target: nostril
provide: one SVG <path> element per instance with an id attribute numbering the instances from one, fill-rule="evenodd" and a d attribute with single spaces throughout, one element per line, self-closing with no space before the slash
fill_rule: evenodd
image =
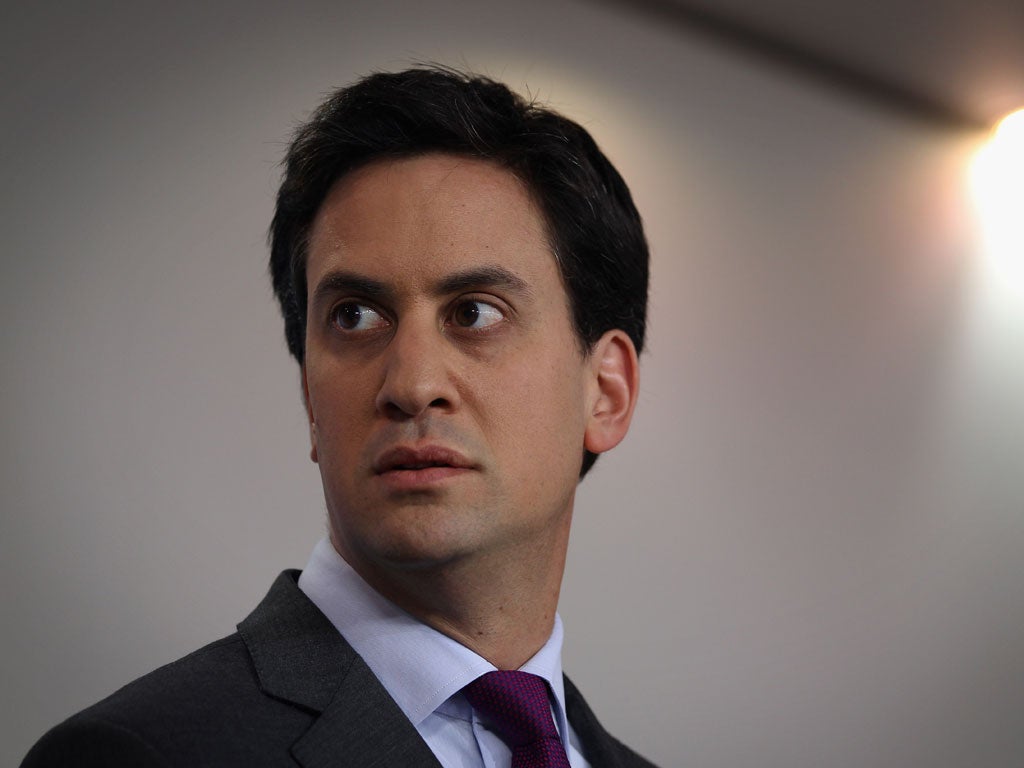
<path id="1" fill-rule="evenodd" d="M 413 418 L 414 414 L 409 413 L 393 401 L 389 401 L 384 404 L 382 409 L 383 413 L 388 420 L 395 421 L 402 421 Z"/>

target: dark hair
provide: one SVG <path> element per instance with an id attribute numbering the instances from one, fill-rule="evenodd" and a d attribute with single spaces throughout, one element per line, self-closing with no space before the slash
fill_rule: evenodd
<path id="1" fill-rule="evenodd" d="M 270 267 L 274 290 L 281 306 L 289 351 L 301 364 L 304 359 L 307 290 L 305 269 L 309 231 L 317 212 L 335 182 L 348 173 L 375 160 L 441 151 L 495 161 L 526 183 L 545 218 L 551 246 L 569 297 L 575 329 L 582 348 L 588 351 L 607 330 L 619 328 L 628 334 L 639 353 L 644 341 L 648 282 L 648 250 L 640 219 L 626 184 L 586 131 L 576 123 L 517 95 L 504 85 L 487 78 L 438 67 L 417 67 L 398 73 L 376 73 L 333 93 L 297 132 L 284 160 L 285 169 L 270 230 Z M 586 451 L 580 477 L 597 457 Z"/>

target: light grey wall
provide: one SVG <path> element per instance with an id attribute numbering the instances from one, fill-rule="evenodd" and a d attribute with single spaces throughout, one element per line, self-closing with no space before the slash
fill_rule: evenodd
<path id="1" fill-rule="evenodd" d="M 291 131 L 328 89 L 369 71 L 425 59 L 467 65 L 534 92 L 584 123 L 623 171 L 645 216 L 653 251 L 651 340 L 637 420 L 626 443 L 601 461 L 581 489 L 561 612 L 567 624 L 566 666 L 612 731 L 667 767 L 1008 766 L 1024 757 L 1024 370 L 1020 305 L 993 303 L 963 186 L 974 138 L 933 133 L 654 24 L 587 2 L 375 2 L 90 5 L 89 9 L 42 4 L 2 11 L 2 299 L 3 367 L 0 562 L 3 606 L 0 764 L 14 764 L 45 728 L 142 673 L 232 630 L 283 567 L 300 567 L 324 526 L 319 478 L 308 458 L 296 369 L 287 357 L 265 272 L 265 237 L 281 153 Z"/>

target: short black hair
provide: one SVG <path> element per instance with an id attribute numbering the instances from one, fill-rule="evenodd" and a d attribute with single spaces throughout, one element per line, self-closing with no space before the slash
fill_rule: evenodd
<path id="1" fill-rule="evenodd" d="M 644 341 L 650 257 L 641 221 L 625 182 L 583 127 L 551 110 L 523 98 L 495 80 L 442 67 L 422 66 L 395 73 L 375 73 L 333 93 L 298 130 L 287 152 L 270 235 L 270 269 L 274 290 L 283 312 L 288 349 L 300 364 L 304 361 L 307 289 L 305 269 L 310 228 L 329 191 L 340 178 L 375 160 L 406 157 L 439 151 L 492 161 L 504 167 L 525 183 L 544 216 L 551 247 L 569 298 L 575 331 L 582 348 L 588 351 L 607 330 L 622 329 L 640 352 Z M 581 478 L 597 457 L 585 451 Z"/>

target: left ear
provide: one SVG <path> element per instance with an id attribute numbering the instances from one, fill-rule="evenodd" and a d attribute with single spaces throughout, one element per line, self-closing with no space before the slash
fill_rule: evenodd
<path id="1" fill-rule="evenodd" d="M 639 368 L 637 352 L 632 341 L 623 330 L 614 329 L 605 333 L 593 347 L 590 357 L 590 406 L 584 438 L 584 449 L 596 454 L 602 453 L 616 446 L 625 436 L 630 425 L 639 390 Z"/>

